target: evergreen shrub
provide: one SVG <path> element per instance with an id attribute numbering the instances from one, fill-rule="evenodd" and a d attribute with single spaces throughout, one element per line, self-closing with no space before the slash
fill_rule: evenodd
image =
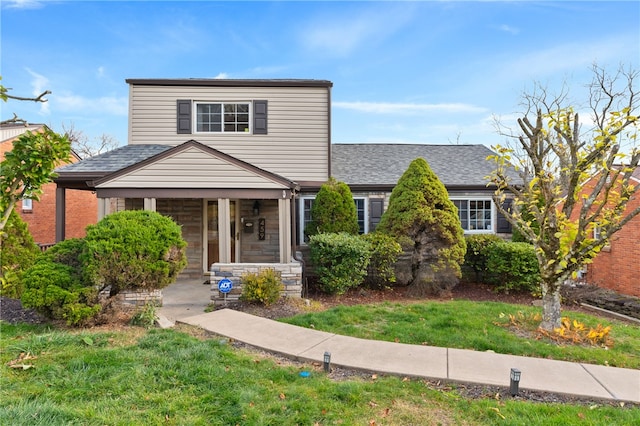
<path id="1" fill-rule="evenodd" d="M 346 233 L 356 235 L 359 231 L 356 206 L 350 189 L 346 183 L 338 181 L 332 177 L 322 185 L 311 207 L 311 221 L 305 228 L 305 232 L 308 237 L 323 233 Z"/>
<path id="2" fill-rule="evenodd" d="M 367 273 L 367 267 L 369 263 L 370 245 L 366 240 L 358 236 L 345 233 L 329 233 L 312 236 L 309 243 L 312 261 L 315 267 L 321 289 L 328 294 L 344 294 L 348 289 L 361 285 Z"/>
<path id="3" fill-rule="evenodd" d="M 95 225 L 88 226 L 85 239 L 86 247 L 82 258 L 88 278 L 101 289 L 110 288 L 110 296 L 114 296 L 123 290 L 150 290 L 163 288 L 175 281 L 179 273 L 187 264 L 185 252 L 186 242 L 182 239 L 181 228 L 172 219 L 154 211 L 129 210 L 110 214 Z"/>
<path id="4" fill-rule="evenodd" d="M 399 255 L 403 252 L 399 243 L 392 237 L 386 234 L 374 232 L 368 234 L 362 235 L 362 238 L 369 243 L 370 249 L 370 260 L 365 280 L 365 284 L 373 288 L 380 288 L 387 287 L 396 282 L 394 267 Z"/>
<path id="5" fill-rule="evenodd" d="M 28 230 L 28 226 L 15 211 L 12 211 L 3 231 L 4 235 L 0 249 L 0 295 L 10 298 L 20 298 L 24 288 L 24 285 L 21 278 L 22 272 L 32 266 L 40 253 L 40 249 L 35 243 L 31 235 Z"/>
<path id="6" fill-rule="evenodd" d="M 522 242 L 500 242 L 489 246 L 487 261 L 487 282 L 494 285 L 497 291 L 503 291 L 508 293 L 510 290 L 535 292 L 539 290 L 540 276 L 538 263 L 533 246 L 530 244 Z"/>
<path id="7" fill-rule="evenodd" d="M 465 237 L 467 248 L 462 269 L 464 278 L 468 281 L 483 282 L 487 269 L 487 261 L 489 252 L 492 245 L 505 241 L 495 234 L 473 234 Z"/>

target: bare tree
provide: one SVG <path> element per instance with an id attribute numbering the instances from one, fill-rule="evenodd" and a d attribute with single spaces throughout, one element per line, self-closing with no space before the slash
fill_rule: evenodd
<path id="1" fill-rule="evenodd" d="M 64 134 L 68 137 L 71 142 L 73 151 L 82 159 L 88 158 L 117 148 L 120 144 L 115 138 L 107 134 L 103 134 L 91 140 L 82 130 L 77 130 L 72 122 L 68 126 L 63 123 L 62 126 Z"/>
<path id="2" fill-rule="evenodd" d="M 592 81 L 589 87 L 589 117 L 592 123 L 586 131 L 582 132 L 579 115 L 568 103 L 565 89 L 555 98 L 539 86 L 533 93 L 524 95 L 526 110 L 523 118 L 518 119 L 519 135 L 501 132 L 516 140 L 515 146 L 494 146 L 497 155 L 491 157 L 497 165 L 490 179 L 497 187 L 494 198 L 498 207 L 505 216 L 534 246 L 540 269 L 543 300 L 543 319 L 540 327 L 547 330 L 559 327 L 561 319 L 560 291 L 563 284 L 585 264 L 589 263 L 608 242 L 611 236 L 640 212 L 640 208 L 627 208 L 629 201 L 640 195 L 640 185 L 631 178 L 640 160 L 640 149 L 637 144 L 640 99 L 637 84 L 638 72 L 621 68 L 612 77 L 603 69 L 594 64 Z M 516 182 L 510 179 L 506 170 L 513 165 L 519 170 L 522 181 Z M 502 207 L 507 194 L 513 197 L 513 208 L 506 210 Z"/>

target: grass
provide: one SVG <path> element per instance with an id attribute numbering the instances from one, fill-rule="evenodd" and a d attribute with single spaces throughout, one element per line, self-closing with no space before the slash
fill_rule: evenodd
<path id="1" fill-rule="evenodd" d="M 131 327 L 114 330 L 89 330 L 73 331 L 42 326 L 10 325 L 2 323 L 0 345 L 0 418 L 3 424 L 20 425 L 330 425 L 362 425 L 456 424 L 465 425 L 580 424 L 601 425 L 638 423 L 639 410 L 605 404 L 583 405 L 533 403 L 519 400 L 466 400 L 454 387 L 437 390 L 427 381 L 399 377 L 359 378 L 337 381 L 323 374 L 321 366 L 292 364 L 235 348 L 222 339 L 204 335 L 198 329 L 186 327 L 170 330 L 147 329 Z M 488 341 L 497 346 L 501 333 L 508 336 L 509 330 L 491 324 L 501 311 L 521 308 L 508 305 L 501 305 L 449 302 L 407 305 L 389 304 L 334 309 L 322 313 L 302 316 L 295 321 L 312 321 L 316 328 L 324 327 L 345 334 L 347 329 L 364 337 L 422 341 L 428 337 L 430 344 L 458 342 L 461 346 Z M 630 348 L 638 349 L 638 327 L 628 334 Z M 486 328 L 486 336 L 480 340 L 472 334 L 479 334 L 477 327 Z M 612 333 L 618 333 L 623 326 L 615 323 Z M 517 338 L 522 346 L 528 346 L 528 339 Z M 310 377 L 302 378 L 299 372 L 311 371 Z M 25 367 L 10 368 L 12 362 Z M 482 327 L 480 315 L 486 316 Z M 515 349 L 518 343 L 508 343 Z"/>
<path id="2" fill-rule="evenodd" d="M 636 369 L 640 369 L 640 327 L 615 320 L 609 320 L 566 310 L 563 314 L 584 323 L 591 328 L 600 324 L 611 327 L 610 335 L 614 344 L 610 347 L 585 345 L 559 344 L 549 339 L 537 338 L 535 331 L 539 322 L 531 321 L 519 329 L 519 333 L 508 327 L 508 315 L 528 317 L 540 312 L 540 308 L 494 302 L 461 301 L 413 303 L 386 303 L 371 305 L 339 306 L 323 312 L 307 313 L 283 320 L 288 323 L 344 335 L 369 339 L 484 351 L 491 350 L 500 353 L 597 364 Z"/>

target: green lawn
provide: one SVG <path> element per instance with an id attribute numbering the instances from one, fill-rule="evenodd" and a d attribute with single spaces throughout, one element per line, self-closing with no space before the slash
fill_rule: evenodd
<path id="1" fill-rule="evenodd" d="M 600 404 L 595 406 L 533 403 L 514 400 L 465 400 L 453 387 L 448 391 L 434 390 L 427 381 L 388 377 L 333 381 L 316 366 L 281 363 L 257 354 L 234 348 L 222 339 L 207 337 L 196 329 L 184 327 L 177 330 L 147 330 L 134 327 L 113 331 L 88 330 L 73 331 L 37 326 L 14 326 L 1 324 L 0 357 L 0 417 L 2 425 L 256 425 L 369 425 L 372 420 L 377 425 L 442 424 L 480 425 L 563 424 L 587 424 L 594 425 L 631 424 L 639 418 L 639 410 Z M 302 370 L 312 372 L 309 378 L 300 377 Z M 10 368 L 12 361 L 23 368 Z"/>
<path id="2" fill-rule="evenodd" d="M 412 304 L 386 303 L 371 305 L 341 306 L 321 312 L 310 313 L 283 320 L 288 323 L 344 335 L 370 339 L 483 351 L 490 350 L 500 353 L 606 365 L 636 369 L 640 369 L 640 327 L 617 321 L 605 319 L 570 311 L 564 311 L 563 315 L 581 322 L 590 327 L 595 327 L 599 324 L 611 327 L 610 335 L 614 344 L 610 347 L 565 344 L 560 345 L 548 339 L 535 339 L 535 332 L 538 322 L 525 322 L 519 333 L 501 324 L 508 324 L 508 315 L 520 315 L 526 318 L 540 312 L 540 308 L 493 302 L 476 302 L 460 300 L 444 302 L 432 301 Z"/>

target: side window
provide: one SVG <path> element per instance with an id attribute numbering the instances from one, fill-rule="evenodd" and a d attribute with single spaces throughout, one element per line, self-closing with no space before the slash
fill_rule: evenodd
<path id="1" fill-rule="evenodd" d="M 32 199 L 24 198 L 26 199 L 22 199 L 22 211 L 25 212 L 30 212 L 33 210 Z"/>
<path id="2" fill-rule="evenodd" d="M 357 217 L 359 229 L 359 234 L 365 234 L 368 230 L 366 202 L 366 198 L 353 198 L 356 206 Z"/>

